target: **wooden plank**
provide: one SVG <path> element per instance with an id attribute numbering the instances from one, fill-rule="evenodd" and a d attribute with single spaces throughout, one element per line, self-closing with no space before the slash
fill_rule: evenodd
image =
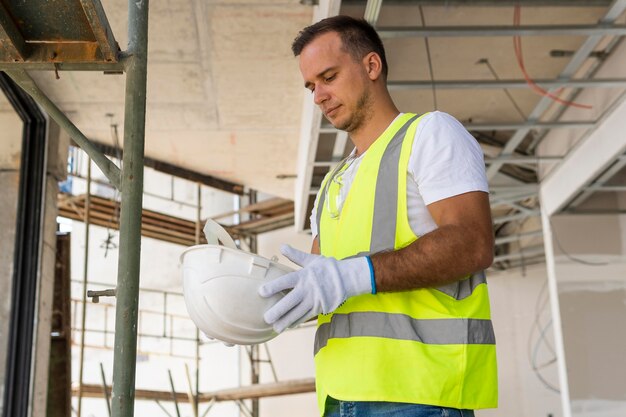
<path id="1" fill-rule="evenodd" d="M 252 399 L 276 396 L 288 395 L 302 393 L 315 392 L 315 381 L 314 378 L 259 384 L 236 388 L 228 389 L 199 394 L 199 401 L 209 401 L 214 399 L 216 401 L 226 401 Z"/>
<path id="2" fill-rule="evenodd" d="M 199 402 L 218 401 L 233 401 L 304 393 L 315 392 L 315 382 L 314 378 L 306 378 L 297 380 L 274 382 L 227 389 L 199 394 Z M 148 400 L 173 401 L 171 391 L 161 391 L 137 389 L 134 396 L 138 400 Z M 82 388 L 83 396 L 93 398 L 102 398 L 103 392 L 102 385 L 92 384 L 83 384 Z M 175 395 L 178 402 L 187 403 L 189 399 L 186 393 L 178 392 Z M 78 387 L 72 387 L 72 395 L 77 397 Z"/>

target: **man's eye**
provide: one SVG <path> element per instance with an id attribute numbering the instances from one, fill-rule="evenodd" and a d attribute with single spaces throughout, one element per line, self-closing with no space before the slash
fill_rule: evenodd
<path id="1" fill-rule="evenodd" d="M 334 74 L 330 76 L 325 78 L 325 81 L 328 82 L 332 81 L 336 76 L 336 74 Z"/>

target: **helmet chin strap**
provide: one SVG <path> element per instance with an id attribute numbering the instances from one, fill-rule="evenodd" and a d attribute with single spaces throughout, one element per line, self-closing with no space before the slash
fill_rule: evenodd
<path id="1" fill-rule="evenodd" d="M 219 245 L 218 241 L 222 243 L 225 246 L 232 249 L 238 249 L 233 239 L 224 228 L 215 221 L 211 219 L 207 219 L 206 223 L 203 230 L 208 244 L 215 245 Z"/>

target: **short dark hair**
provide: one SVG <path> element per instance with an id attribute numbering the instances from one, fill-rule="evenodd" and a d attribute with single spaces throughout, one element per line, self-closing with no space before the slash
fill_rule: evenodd
<path id="1" fill-rule="evenodd" d="M 324 19 L 301 30 L 292 43 L 292 50 L 295 56 L 299 56 L 304 48 L 306 46 L 321 34 L 332 32 L 338 33 L 342 41 L 343 47 L 347 53 L 349 53 L 353 59 L 359 61 L 370 52 L 374 52 L 378 54 L 382 62 L 382 72 L 385 80 L 387 77 L 388 69 L 384 47 L 382 42 L 377 32 L 369 23 L 362 19 L 357 19 L 347 16 L 339 15 Z"/>

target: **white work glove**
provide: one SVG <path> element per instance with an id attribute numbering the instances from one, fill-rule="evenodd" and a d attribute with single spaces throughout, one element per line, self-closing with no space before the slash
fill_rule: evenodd
<path id="1" fill-rule="evenodd" d="M 326 314 L 332 312 L 337 308 L 349 297 L 372 292 L 372 281 L 369 260 L 364 256 L 342 260 L 311 254 L 297 250 L 287 244 L 280 248 L 282 253 L 293 262 L 304 267 L 300 270 L 286 274 L 263 285 L 259 289 L 259 294 L 263 297 L 268 297 L 285 290 L 293 289 L 264 314 L 264 320 L 273 327 L 276 332 L 280 333 L 286 328 L 303 322 L 322 313 Z"/>

